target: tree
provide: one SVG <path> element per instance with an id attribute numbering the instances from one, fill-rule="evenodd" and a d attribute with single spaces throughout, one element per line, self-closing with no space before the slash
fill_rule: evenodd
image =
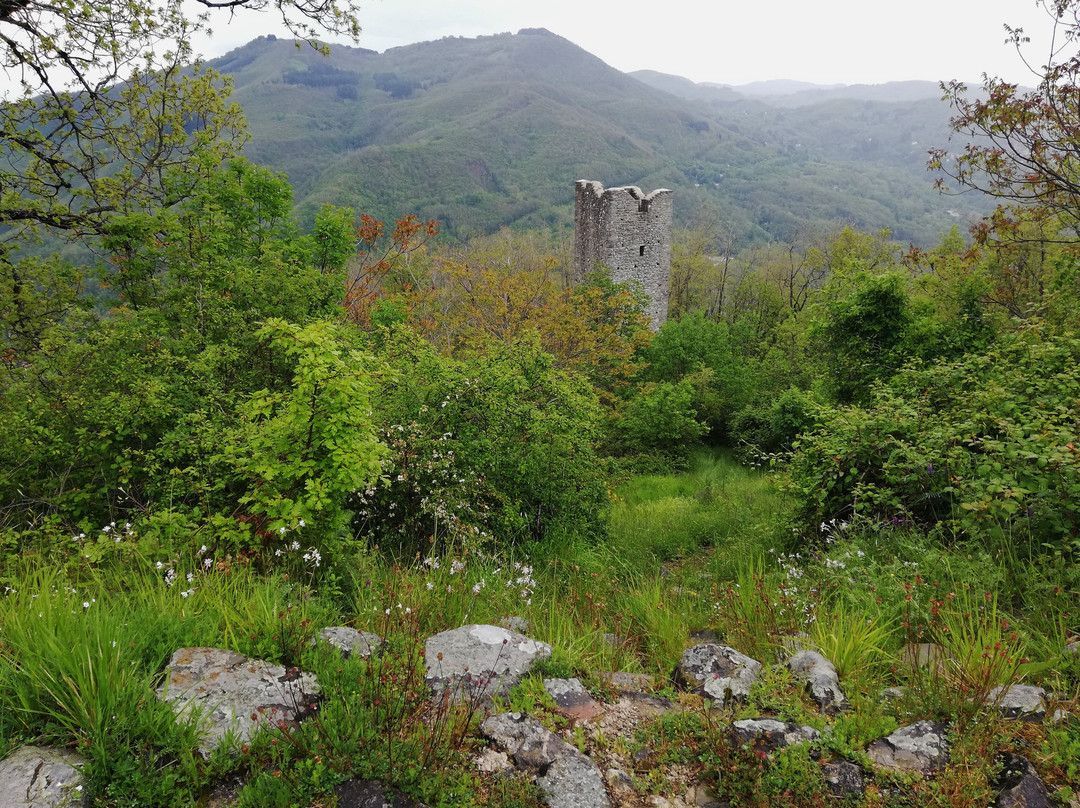
<path id="1" fill-rule="evenodd" d="M 195 156 L 218 166 L 244 141 L 244 122 L 238 107 L 228 103 L 229 83 L 218 74 L 193 63 L 192 39 L 208 29 L 209 15 L 190 16 L 181 0 L 106 0 L 102 3 L 48 2 L 41 0 L 0 0 L 0 60 L 8 77 L 18 82 L 18 89 L 6 92 L 0 105 L 0 225 L 38 224 L 77 234 L 105 232 L 113 214 L 170 205 L 184 197 L 184 184 L 163 182 Z M 276 9 L 291 31 L 312 43 L 318 29 L 357 36 L 356 5 L 352 0 L 196 0 L 208 9 Z"/>
<path id="2" fill-rule="evenodd" d="M 1036 68 L 1024 59 L 1039 80 L 1034 90 L 1020 92 L 1018 85 L 996 77 L 984 77 L 982 97 L 972 97 L 964 84 L 955 80 L 941 87 L 957 113 L 951 122 L 953 131 L 972 139 L 959 154 L 952 154 L 946 149 L 936 149 L 930 152 L 930 168 L 941 170 L 962 186 L 979 190 L 1013 203 L 1025 204 L 1042 217 L 1060 217 L 1068 229 L 1067 240 L 1076 241 L 1080 215 L 1080 56 L 1066 53 L 1075 49 L 1080 33 L 1080 2 L 1076 0 L 1037 0 L 1054 23 L 1053 44 L 1046 63 Z M 1006 27 L 1009 37 L 1023 57 L 1023 46 L 1030 41 L 1022 29 Z"/>

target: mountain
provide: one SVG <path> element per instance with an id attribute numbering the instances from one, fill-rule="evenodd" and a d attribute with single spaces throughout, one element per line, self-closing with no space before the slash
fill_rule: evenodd
<path id="1" fill-rule="evenodd" d="M 507 225 L 563 229 L 571 224 L 574 182 L 580 178 L 675 190 L 677 220 L 707 213 L 720 217 L 745 241 L 787 238 L 803 223 L 849 223 L 868 230 L 888 225 L 899 239 L 927 244 L 952 225 L 986 208 L 981 200 L 940 198 L 922 167 L 914 172 L 912 154 L 944 140 L 947 109 L 924 128 L 890 107 L 826 108 L 844 99 L 785 109 L 743 99 L 726 88 L 702 87 L 700 97 L 678 92 L 696 86 L 677 77 L 663 78 L 664 87 L 620 72 L 565 39 L 542 29 L 527 29 L 515 35 L 444 39 L 377 52 L 336 45 L 329 59 L 285 40 L 264 36 L 210 63 L 234 82 L 234 98 L 243 106 L 253 137 L 245 152 L 250 159 L 288 174 L 295 189 L 298 215 L 309 222 L 321 203 L 343 204 L 387 220 L 409 212 L 443 221 L 445 231 L 462 236 Z"/>

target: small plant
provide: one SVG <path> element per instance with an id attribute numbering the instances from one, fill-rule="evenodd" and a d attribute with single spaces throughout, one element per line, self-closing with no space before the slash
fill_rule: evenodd
<path id="1" fill-rule="evenodd" d="M 819 613 L 819 618 L 814 624 L 812 634 L 813 640 L 819 651 L 835 666 L 840 677 L 846 682 L 850 681 L 856 690 L 867 692 L 878 689 L 892 659 L 892 655 L 887 650 L 891 637 L 895 630 L 863 612 L 846 607 L 838 603 L 824 613 Z"/>

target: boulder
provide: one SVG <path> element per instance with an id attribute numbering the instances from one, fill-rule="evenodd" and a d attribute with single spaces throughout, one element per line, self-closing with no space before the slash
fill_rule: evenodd
<path id="1" fill-rule="evenodd" d="M 786 661 L 787 666 L 797 680 L 805 682 L 807 690 L 818 705 L 826 714 L 835 714 L 847 708 L 848 704 L 846 697 L 840 688 L 838 675 L 833 663 L 815 651 L 804 650 L 795 654 Z"/>
<path id="2" fill-rule="evenodd" d="M 771 719 L 743 719 L 732 723 L 732 734 L 738 743 L 751 746 L 755 752 L 769 753 L 788 746 L 819 740 L 821 736 L 817 730 L 810 727 Z"/>
<path id="3" fill-rule="evenodd" d="M 923 720 L 897 730 L 888 736 L 873 742 L 869 745 L 867 753 L 873 763 L 883 768 L 917 773 L 925 775 L 940 770 L 947 761 L 947 750 L 946 727 L 944 723 Z"/>
<path id="4" fill-rule="evenodd" d="M 556 705 L 558 712 L 565 717 L 575 721 L 587 721 L 602 715 L 605 707 L 594 699 L 578 679 L 544 679 L 545 689 Z"/>
<path id="5" fill-rule="evenodd" d="M 250 658 L 226 649 L 193 647 L 181 649 L 174 653 L 166 670 L 165 680 L 157 692 L 158 698 L 170 703 L 179 720 L 189 720 L 197 716 L 200 723 L 201 738 L 200 751 L 206 756 L 230 734 L 238 742 L 248 741 L 259 728 L 295 725 L 315 708 L 320 686 L 313 674 Z"/>
<path id="6" fill-rule="evenodd" d="M 1024 757 L 1006 753 L 1003 757 L 1003 768 L 996 782 L 999 794 L 995 802 L 995 808 L 1050 808 L 1055 804 L 1031 763 Z"/>
<path id="7" fill-rule="evenodd" d="M 822 771 L 826 781 L 826 787 L 834 798 L 841 801 L 851 797 L 857 797 L 863 794 L 865 790 L 865 780 L 861 768 L 857 765 L 848 761 L 840 761 L 822 765 Z"/>
<path id="8" fill-rule="evenodd" d="M 761 663 L 740 653 L 731 647 L 709 643 L 705 643 L 685 649 L 676 672 L 677 680 L 687 689 L 717 701 L 722 707 L 728 696 L 743 701 L 749 694 L 749 689 L 761 671 Z"/>
<path id="9" fill-rule="evenodd" d="M 1044 719 L 1047 711 L 1046 702 L 1046 692 L 1043 688 L 1035 686 L 1017 684 L 1007 688 L 999 687 L 988 692 L 986 701 L 997 705 L 1003 717 L 1028 722 L 1038 722 Z"/>
<path id="10" fill-rule="evenodd" d="M 436 698 L 448 697 L 453 700 L 461 698 L 480 700 L 487 703 L 496 695 L 506 696 L 536 661 L 550 656 L 552 647 L 506 628 L 498 626 L 474 624 L 443 632 L 428 639 L 425 646 L 426 679 Z"/>
<path id="11" fill-rule="evenodd" d="M 610 808 L 611 804 L 600 771 L 592 760 L 573 748 L 571 754 L 560 757 L 552 763 L 544 774 L 537 779 L 537 783 L 544 792 L 547 805 L 551 808 Z"/>
<path id="12" fill-rule="evenodd" d="M 0 805 L 4 808 L 84 808 L 90 804 L 89 797 L 84 787 L 85 780 L 79 768 L 86 761 L 79 755 L 64 748 L 25 746 L 18 749 L 0 762 Z"/>
<path id="13" fill-rule="evenodd" d="M 339 650 L 346 659 L 354 654 L 362 658 L 372 655 L 384 642 L 382 638 L 375 634 L 368 632 L 361 632 L 349 627 L 341 626 L 334 626 L 321 629 L 317 637 L 311 639 L 314 647 L 321 641 Z"/>
<path id="14" fill-rule="evenodd" d="M 544 792 L 547 805 L 551 808 L 611 808 L 601 773 L 593 761 L 543 727 L 538 721 L 520 713 L 504 713 L 490 716 L 481 725 L 481 733 L 503 748 L 519 767 L 538 774 L 537 783 Z"/>

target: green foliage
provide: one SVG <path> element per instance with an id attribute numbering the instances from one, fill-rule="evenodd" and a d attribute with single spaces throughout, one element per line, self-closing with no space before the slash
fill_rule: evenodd
<path id="1" fill-rule="evenodd" d="M 824 414 L 821 428 L 802 437 L 793 460 L 790 480 L 800 518 L 813 525 L 853 511 L 878 520 L 910 520 L 929 528 L 942 522 L 953 534 L 967 534 L 996 547 L 1008 544 L 1027 553 L 1048 541 L 1058 548 L 1075 532 L 1079 461 L 1074 443 L 1076 402 L 1080 399 L 1076 337 L 1033 326 L 1006 336 L 988 353 L 901 372 L 886 386 L 874 389 L 867 409 L 844 407 Z"/>
<path id="2" fill-rule="evenodd" d="M 694 405 L 695 389 L 687 379 L 676 383 L 666 382 L 648 383 L 628 401 L 616 426 L 628 451 L 635 452 L 653 452 L 675 458 L 687 455 L 697 444 L 708 428 L 697 419 Z"/>
<path id="3" fill-rule="evenodd" d="M 442 357 L 408 330 L 399 329 L 383 343 L 383 359 L 400 371 L 383 385 L 375 408 L 392 452 L 382 481 L 357 493 L 355 527 L 382 547 L 404 558 L 427 551 L 434 540 L 454 545 L 479 542 L 506 548 L 524 540 L 543 541 L 562 535 L 598 535 L 607 498 L 606 466 L 596 452 L 600 412 L 594 393 L 579 379 L 557 369 L 532 338 L 496 346 L 487 354 L 463 361 Z"/>
<path id="4" fill-rule="evenodd" d="M 714 439 L 724 438 L 733 413 L 745 404 L 750 394 L 749 368 L 745 360 L 737 356 L 726 322 L 706 318 L 701 310 L 677 320 L 669 320 L 663 324 L 651 343 L 641 354 L 648 365 L 643 374 L 646 381 L 677 384 L 687 380 L 694 390 L 693 404 L 697 419 L 705 424 Z"/>
<path id="5" fill-rule="evenodd" d="M 379 474 L 384 448 L 379 442 L 371 420 L 372 359 L 344 345 L 340 328 L 323 322 L 302 327 L 271 319 L 256 335 L 266 338 L 292 368 L 291 389 L 277 394 L 266 390 L 255 392 L 243 406 L 241 427 L 223 454 L 248 481 L 248 492 L 238 500 L 263 520 L 262 530 L 277 531 L 310 522 L 336 524 L 346 496 L 373 483 Z"/>

